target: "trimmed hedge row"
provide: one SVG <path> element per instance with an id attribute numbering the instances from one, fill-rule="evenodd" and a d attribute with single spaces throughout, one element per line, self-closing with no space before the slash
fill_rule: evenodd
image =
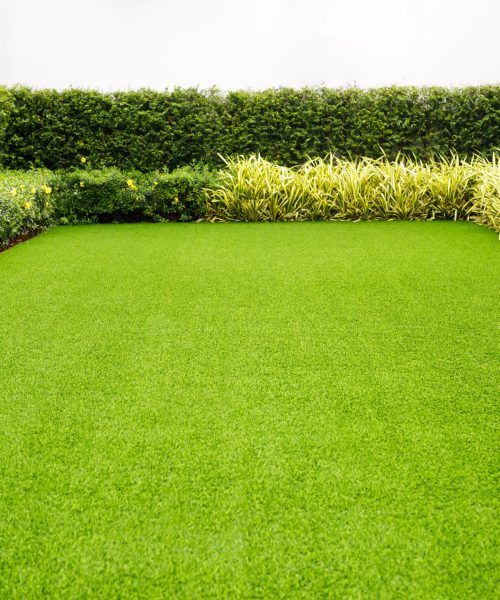
<path id="1" fill-rule="evenodd" d="M 32 168 L 69 169 L 78 165 L 82 156 L 95 168 L 112 167 L 145 172 L 199 163 L 214 167 L 220 165 L 219 154 L 230 156 L 258 153 L 267 159 L 288 166 L 303 162 L 310 156 L 321 156 L 333 151 L 337 156 L 362 156 L 376 158 L 382 153 L 393 159 L 398 153 L 410 154 L 423 159 L 436 154 L 449 155 L 452 150 L 463 156 L 470 156 L 476 152 L 489 153 L 500 144 L 500 85 L 469 87 L 460 89 L 397 87 L 364 90 L 356 89 L 272 89 L 258 92 L 240 91 L 223 94 L 216 90 L 179 89 L 163 92 L 147 90 L 111 93 L 73 89 L 61 91 L 32 89 L 21 87 L 0 89 L 0 164 L 7 168 L 22 169 Z"/>

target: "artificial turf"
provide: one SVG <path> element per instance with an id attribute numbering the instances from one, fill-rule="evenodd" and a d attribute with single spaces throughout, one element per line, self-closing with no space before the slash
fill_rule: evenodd
<path id="1" fill-rule="evenodd" d="M 496 513 L 498 332 L 498 242 L 495 233 L 467 222 L 377 222 L 371 223 L 181 224 L 104 225 L 57 228 L 0 254 L 0 598 L 493 598 L 497 593 Z"/>

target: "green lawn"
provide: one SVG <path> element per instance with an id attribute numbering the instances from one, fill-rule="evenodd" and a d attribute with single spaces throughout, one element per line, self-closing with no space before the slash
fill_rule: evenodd
<path id="1" fill-rule="evenodd" d="M 496 233 L 468 222 L 374 222 L 364 223 L 178 224 L 103 225 L 56 228 L 0 255 L 0 598 L 364 598 L 497 598 L 497 426 L 499 247 Z"/>

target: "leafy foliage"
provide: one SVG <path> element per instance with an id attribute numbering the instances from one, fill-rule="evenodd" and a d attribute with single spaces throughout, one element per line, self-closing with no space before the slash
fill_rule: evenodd
<path id="1" fill-rule="evenodd" d="M 325 159 L 314 159 L 297 168 L 290 168 L 266 161 L 260 155 L 228 160 L 226 170 L 221 172 L 221 186 L 208 194 L 207 219 L 215 221 L 258 221 L 330 219 L 343 220 L 396 219 L 474 219 L 500 230 L 498 209 L 500 194 L 500 165 L 498 155 L 493 155 L 491 162 L 480 156 L 470 161 L 460 160 L 456 155 L 450 159 L 431 160 L 427 163 L 400 157 L 396 160 L 363 158 L 356 160 L 339 159 L 331 155 Z"/>
<path id="2" fill-rule="evenodd" d="M 121 171 L 115 168 L 93 169 L 85 159 L 81 160 L 82 168 L 70 171 L 0 171 L 0 249 L 8 246 L 11 241 L 38 232 L 52 223 L 64 224 L 176 220 L 247 221 L 412 219 L 470 219 L 500 231 L 500 158 L 494 154 L 491 160 L 479 156 L 468 162 L 455 157 L 424 162 L 400 157 L 396 160 L 363 158 L 356 160 L 339 159 L 331 155 L 324 159 L 309 160 L 300 167 L 290 168 L 270 162 L 257 155 L 228 160 L 226 168 L 217 173 L 206 168 L 185 167 L 169 172 Z"/>
<path id="3" fill-rule="evenodd" d="M 7 247 L 12 240 L 37 232 L 52 223 L 64 224 L 175 220 L 192 221 L 203 217 L 206 205 L 206 189 L 218 187 L 218 175 L 207 169 L 186 167 L 169 173 L 164 172 L 143 174 L 136 171 L 124 172 L 114 168 L 97 169 L 87 168 L 64 172 L 52 172 L 47 170 L 31 171 L 0 171 L 0 248 Z"/>
<path id="4" fill-rule="evenodd" d="M 2 165 L 4 161 L 4 155 L 6 147 L 6 133 L 10 118 L 12 114 L 13 104 L 13 97 L 9 89 L 4 87 L 0 86 L 0 165 Z"/>
<path id="5" fill-rule="evenodd" d="M 492 228 L 500 232 L 500 158 L 497 154 L 490 163 L 483 158 L 477 160 L 478 169 L 476 174 L 477 182 L 474 189 L 474 213 L 473 220 Z"/>
<path id="6" fill-rule="evenodd" d="M 19 87 L 0 90 L 0 160 L 6 168 L 29 168 L 72 169 L 78 164 L 81 156 L 86 157 L 94 168 L 111 167 L 145 172 L 201 163 L 220 168 L 219 154 L 230 156 L 259 154 L 268 160 L 289 166 L 303 162 L 311 156 L 322 156 L 330 152 L 342 157 L 364 156 L 374 158 L 384 154 L 393 160 L 400 153 L 426 159 L 434 155 L 450 155 L 451 151 L 470 157 L 477 152 L 489 153 L 500 145 L 500 85 L 457 89 L 396 87 L 365 90 L 353 89 L 271 89 L 257 92 L 239 91 L 223 94 L 216 90 L 178 89 L 162 92 L 149 90 L 109 93 L 86 90 L 35 90 Z"/>
<path id="7" fill-rule="evenodd" d="M 205 217 L 206 197 L 207 190 L 217 188 L 219 179 L 217 174 L 206 168 L 194 168 L 184 167 L 175 170 L 170 173 L 154 173 L 142 176 L 141 181 L 144 186 L 144 196 L 145 202 L 144 215 L 154 220 L 194 221 Z"/>
<path id="8" fill-rule="evenodd" d="M 98 170 L 76 170 L 58 175 L 54 187 L 56 203 L 55 218 L 61 223 L 139 221 L 143 217 L 144 199 L 144 193 L 137 185 L 138 173 L 125 173 L 113 168 Z"/>
<path id="9" fill-rule="evenodd" d="M 202 218 L 205 205 L 205 187 L 216 187 L 217 175 L 206 169 L 195 169 L 187 167 L 169 173 L 150 173 L 144 174 L 134 171 L 123 172 L 113 168 L 101 169 L 84 169 L 59 173 L 55 179 L 54 186 L 56 203 L 55 218 L 61 223 L 94 222 L 122 222 L 171 220 L 190 221 Z"/>
<path id="10" fill-rule="evenodd" d="M 0 249 L 7 247 L 12 240 L 24 237 L 41 230 L 50 224 L 53 209 L 52 198 L 52 189 L 48 184 L 51 174 L 45 171 L 17 172 L 11 171 L 9 172 L 0 172 Z"/>

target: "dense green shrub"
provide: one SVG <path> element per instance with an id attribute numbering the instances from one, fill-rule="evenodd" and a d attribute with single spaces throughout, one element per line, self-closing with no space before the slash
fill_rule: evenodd
<path id="1" fill-rule="evenodd" d="M 145 204 L 145 216 L 155 220 L 159 219 L 185 221 L 194 221 L 204 217 L 206 208 L 206 190 L 211 189 L 217 189 L 219 182 L 219 178 L 217 174 L 207 169 L 194 169 L 187 167 L 182 167 L 170 173 L 153 173 L 142 177 L 141 182 L 144 186 Z"/>
<path id="2" fill-rule="evenodd" d="M 52 217 L 52 189 L 48 183 L 51 177 L 50 172 L 42 171 L 20 172 L 11 171 L 9 172 L 0 172 L 0 249 L 7 247 L 11 241 L 31 235 L 41 230 L 50 224 Z"/>
<path id="3" fill-rule="evenodd" d="M 164 93 L 145 90 L 132 92 L 103 93 L 87 90 L 32 90 L 28 88 L 15 88 L 10 91 L 14 103 L 7 126 L 4 165 L 10 168 L 25 168 L 44 166 L 51 169 L 70 169 L 78 166 L 83 155 L 94 168 L 115 167 L 125 170 L 155 171 L 166 168 L 171 169 L 194 162 L 216 163 L 217 138 L 220 134 L 219 106 L 223 100 L 214 92 L 199 92 L 195 90 L 176 90 L 170 93 Z"/>
<path id="4" fill-rule="evenodd" d="M 273 89 L 255 92 L 241 91 L 223 94 L 215 90 L 178 89 L 162 92 L 148 90 L 108 93 L 86 90 L 32 90 L 21 86 L 0 91 L 0 159 L 7 168 L 46 167 L 52 169 L 69 169 L 77 167 L 82 156 L 95 168 L 114 167 L 124 170 L 152 171 L 198 163 L 220 167 L 219 154 L 230 156 L 259 153 L 267 159 L 289 166 L 304 162 L 310 156 L 322 156 L 331 151 L 342 157 L 356 156 L 377 157 L 383 152 L 391 159 L 401 152 L 424 159 L 436 154 L 449 155 L 452 150 L 469 157 L 476 152 L 490 153 L 495 147 L 500 147 L 500 85 L 469 87 L 458 89 L 397 87 L 366 90 L 355 89 Z"/>
<path id="5" fill-rule="evenodd" d="M 113 168 L 97 169 L 83 169 L 53 172 L 47 170 L 17 171 L 0 171 L 0 249 L 7 247 L 12 241 L 37 232 L 53 223 L 66 224 L 115 222 L 156 221 L 168 220 L 193 221 L 204 217 L 206 208 L 206 189 L 218 187 L 219 175 L 205 168 L 186 167 L 169 173 L 164 172 L 142 173 L 135 171 L 123 172 Z"/>
<path id="6" fill-rule="evenodd" d="M 78 170 L 56 174 L 53 182 L 55 210 L 54 216 L 59 222 L 66 223 L 114 222 L 137 221 L 143 217 L 144 207 L 144 192 L 137 187 L 137 173 L 126 173 L 113 168 L 98 170 Z"/>
<path id="7" fill-rule="evenodd" d="M 54 218 L 62 223 L 95 222 L 122 222 L 172 220 L 189 221 L 202 218 L 206 202 L 204 188 L 216 186 L 217 176 L 209 170 L 185 167 L 169 173 L 156 172 L 144 174 L 134 171 L 123 172 L 113 168 L 101 169 L 82 169 L 58 173 L 53 179 L 55 211 Z"/>

